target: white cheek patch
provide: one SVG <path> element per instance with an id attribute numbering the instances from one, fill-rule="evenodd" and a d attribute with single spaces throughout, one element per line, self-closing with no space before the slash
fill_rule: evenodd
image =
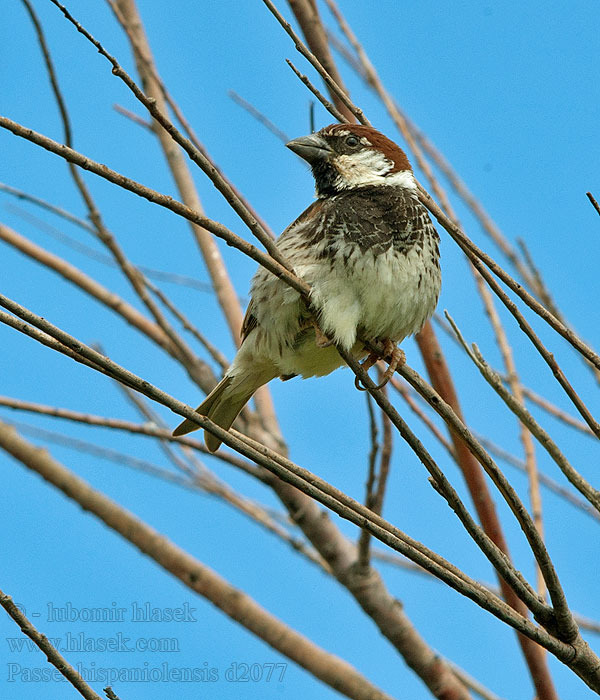
<path id="1" fill-rule="evenodd" d="M 336 158 L 333 164 L 338 173 L 335 185 L 341 189 L 348 189 L 368 185 L 392 185 L 413 188 L 417 185 L 410 171 L 402 171 L 388 176 L 394 165 L 392 161 L 387 158 L 379 151 L 369 149 L 350 155 L 341 155 Z"/>

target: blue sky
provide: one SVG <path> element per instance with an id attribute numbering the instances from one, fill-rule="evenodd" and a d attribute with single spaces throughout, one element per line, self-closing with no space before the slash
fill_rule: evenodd
<path id="1" fill-rule="evenodd" d="M 339 3 L 387 86 L 409 116 L 440 148 L 511 241 L 524 238 L 560 307 L 585 340 L 600 348 L 597 313 L 600 219 L 584 197 L 589 189 L 600 199 L 600 89 L 597 77 L 598 37 L 595 2 L 400 3 L 388 1 Z M 148 667 L 216 668 L 220 680 L 204 684 L 124 684 L 117 688 L 122 700 L 165 697 L 276 698 L 339 697 L 289 662 L 282 680 L 236 683 L 225 679 L 231 664 L 286 663 L 285 659 L 193 594 L 101 524 L 4 454 L 0 454 L 3 479 L 0 524 L 3 534 L 1 588 L 15 597 L 50 638 L 83 632 L 94 641 L 120 634 L 133 639 L 176 639 L 170 656 L 149 651 L 74 653 L 69 658 L 88 667 Z M 313 186 L 308 171 L 273 137 L 229 99 L 229 89 L 251 101 L 291 137 L 308 133 L 308 94 L 283 61 L 288 56 L 305 72 L 309 70 L 261 2 L 206 2 L 141 0 L 139 4 L 161 74 L 210 153 L 276 232 L 281 230 L 311 202 Z M 418 700 L 431 697 L 345 592 L 284 546 L 224 504 L 54 444 L 49 449 L 57 459 L 211 567 L 292 626 L 351 663 L 392 696 Z M 168 195 L 176 192 L 153 137 L 114 112 L 113 104 L 143 113 L 106 63 L 48 1 L 36 0 L 73 121 L 76 149 Z M 364 396 L 355 391 L 350 373 L 341 370 L 320 381 L 272 383 L 274 400 L 293 459 L 360 500 L 369 446 Z M 512 632 L 440 583 L 382 566 L 386 582 L 429 643 L 506 699 L 533 696 Z M 112 358 L 193 406 L 201 398 L 182 370 L 114 315 L 2 243 L 2 291 L 86 342 L 101 341 Z M 105 378 L 50 352 L 9 328 L 0 325 L 2 394 L 135 421 L 133 409 Z M 85 175 L 108 224 L 134 262 L 206 280 L 207 276 L 184 221 L 91 175 Z M 485 582 L 494 576 L 440 498 L 432 491 L 415 456 L 397 439 L 384 516 Z M 0 38 L 2 114 L 59 140 L 63 133 L 30 23 L 19 1 L 4 3 Z M 546 540 L 574 610 L 600 619 L 596 570 L 587 564 L 600 556 L 595 521 L 544 492 Z M 0 180 L 85 216 L 64 162 L 5 132 L 0 132 Z M 443 289 L 439 310 L 448 308 L 469 340 L 477 342 L 492 364 L 501 365 L 466 265 L 452 241 L 442 231 Z M 520 455 L 516 424 L 453 344 L 442 337 L 472 427 Z M 27 682 L 20 671 L 47 666 L 40 652 L 18 650 L 17 627 L 0 615 L 1 695 L 16 700 L 77 697 L 66 684 Z M 139 307 L 118 273 L 69 249 L 15 210 L 15 201 L 0 192 L 0 221 L 69 260 Z M 147 439 L 2 410 L 0 417 L 59 431 L 163 464 L 162 453 Z M 164 289 L 230 358 L 233 345 L 211 295 L 171 284 Z M 67 7 L 131 71 L 129 49 L 105 4 L 72 0 Z M 503 313 L 524 381 L 567 410 L 567 400 L 510 318 Z M 598 409 L 597 384 L 566 344 L 533 318 L 534 324 L 592 410 Z M 597 447 L 537 412 L 577 468 L 594 480 Z M 124 607 L 127 612 L 121 625 L 49 621 L 48 605 L 64 608 Z M 193 171 L 206 213 L 246 237 L 245 228 L 200 171 Z M 376 126 L 403 144 L 380 105 L 342 63 L 348 88 Z M 154 607 L 195 607 L 194 621 L 134 623 L 131 606 L 148 602 Z M 498 504 L 514 558 L 531 580 L 531 557 L 505 506 Z M 208 465 L 250 497 L 276 507 L 275 499 L 261 486 L 218 463 Z M 221 246 L 239 295 L 245 299 L 255 263 Z M 561 698 L 592 698 L 592 693 L 559 663 L 549 659 Z M 502 260 L 460 202 L 454 204 L 471 238 Z M 49 215 L 18 204 L 48 223 L 94 247 L 94 242 Z M 440 448 L 431 449 L 463 496 L 462 479 Z M 541 470 L 562 482 L 556 466 L 537 448 Z M 405 342 L 409 365 L 423 369 L 415 344 Z M 508 466 L 507 473 L 526 499 L 526 481 Z M 417 435 L 430 440 L 421 423 L 405 412 Z M 317 127 L 332 120 L 317 106 Z M 354 537 L 354 529 L 341 521 L 341 530 Z"/>

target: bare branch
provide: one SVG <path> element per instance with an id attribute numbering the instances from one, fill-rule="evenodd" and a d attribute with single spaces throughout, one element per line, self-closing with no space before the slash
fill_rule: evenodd
<path id="1" fill-rule="evenodd" d="M 342 353 L 346 362 L 369 390 L 377 402 L 412 449 L 431 476 L 430 483 L 446 500 L 472 538 L 497 571 L 541 622 L 547 617 L 549 611 L 522 576 L 514 567 L 508 557 L 474 521 L 456 492 L 424 446 L 416 437 L 384 394 L 375 384 L 354 358 L 348 353 Z M 524 527 L 537 558 L 541 558 L 549 576 L 556 576 L 548 556 L 533 526 L 528 528 L 529 523 L 527 514 L 517 495 L 494 464 L 491 469 L 494 481 L 499 487 L 503 495 Z M 414 380 L 418 375 L 404 364 L 398 371 L 404 376 L 409 376 Z M 452 416 L 452 409 L 437 395 L 437 401 L 431 402 L 443 404 L 446 412 Z M 425 383 L 419 377 L 417 381 L 410 382 L 418 391 L 417 385 L 424 387 Z M 428 392 L 435 394 L 432 388 L 428 386 Z M 468 433 L 467 429 L 463 425 L 463 430 Z M 460 422 L 455 415 L 456 423 Z M 530 532 L 533 528 L 535 535 Z"/>
<path id="2" fill-rule="evenodd" d="M 14 603 L 11 597 L 0 590 L 0 604 L 20 628 L 23 633 L 31 639 L 46 656 L 48 660 L 86 700 L 102 700 L 102 698 L 93 691 L 78 672 L 67 661 L 49 641 L 47 637 L 38 631 Z"/>
<path id="3" fill-rule="evenodd" d="M 155 97 L 147 97 L 128 74 L 120 65 L 116 58 L 107 52 L 104 48 L 69 12 L 58 0 L 50 0 L 53 4 L 59 8 L 65 17 L 112 65 L 112 74 L 121 79 L 134 95 L 146 108 L 151 115 L 184 150 L 193 162 L 201 168 L 230 205 L 265 248 L 272 258 L 284 266 L 283 259 L 269 234 L 263 229 L 222 176 L 202 152 L 198 150 L 190 140 L 186 139 L 159 108 Z M 203 225 L 200 221 L 195 222 Z"/>
<path id="4" fill-rule="evenodd" d="M 453 327 L 467 354 L 474 363 L 488 383 L 502 399 L 507 406 L 527 427 L 536 438 L 540 444 L 548 453 L 573 486 L 600 512 L 600 492 L 593 488 L 569 462 L 549 435 L 535 420 L 520 401 L 506 390 L 500 379 L 487 364 L 475 344 L 469 348 L 453 319 L 446 313 L 447 318 Z"/>
<path id="5" fill-rule="evenodd" d="M 530 401 L 560 421 L 590 437 L 595 437 L 594 434 L 584 422 L 575 418 L 552 403 L 537 393 L 528 386 L 522 385 L 523 395 Z M 450 325 L 439 314 L 435 314 L 434 319 L 437 325 L 456 343 L 460 345 Z M 497 370 L 493 370 L 502 378 L 503 382 L 508 383 L 508 377 Z"/>
<path id="6" fill-rule="evenodd" d="M 569 490 L 544 474 L 540 472 L 539 477 L 540 484 L 596 520 L 600 520 L 600 513 L 587 501 L 578 497 Z M 510 453 L 483 436 L 475 434 L 480 443 L 487 449 L 490 454 L 494 454 L 506 463 L 527 474 L 527 468 L 525 463 Z"/>
<path id="7" fill-rule="evenodd" d="M 374 497 L 374 491 L 376 479 L 376 461 L 380 446 L 378 440 L 378 432 L 377 423 L 373 407 L 373 400 L 370 394 L 366 393 L 366 402 L 369 421 L 370 442 L 371 446 L 369 453 L 368 460 L 367 477 L 365 486 L 366 492 L 364 502 L 366 507 L 372 509 Z M 360 567 L 365 568 L 369 567 L 369 550 L 370 536 L 369 532 L 365 530 L 361 530 L 357 545 L 357 562 Z"/>
<path id="8" fill-rule="evenodd" d="M 521 383 L 517 371 L 511 346 L 494 304 L 492 295 L 479 274 L 473 270 L 477 287 L 487 315 L 492 326 L 497 345 L 500 350 L 510 388 L 517 402 L 524 403 Z M 520 438 L 523 448 L 529 485 L 529 493 L 533 519 L 541 538 L 543 538 L 542 504 L 539 483 L 539 478 L 535 455 L 534 443 L 531 434 L 525 425 L 519 421 Z M 537 564 L 537 590 L 542 598 L 545 594 L 545 582 Z"/>
<path id="9" fill-rule="evenodd" d="M 227 369 L 230 363 L 216 346 L 209 341 L 191 322 L 169 299 L 157 286 L 151 283 L 146 278 L 145 282 L 148 287 L 157 297 L 161 302 L 178 320 L 182 324 L 183 328 L 192 334 L 208 352 L 215 362 L 217 362 L 223 370 Z"/>
<path id="10" fill-rule="evenodd" d="M 128 260 L 115 238 L 105 225 L 97 206 L 79 171 L 72 162 L 67 161 L 71 175 L 88 211 L 95 235 L 107 248 L 140 299 L 173 345 L 180 360 L 192 377 L 202 385 L 203 373 L 200 364 L 183 340 L 173 329 L 148 293 L 141 274 Z M 66 104 L 59 86 L 56 73 L 41 25 L 34 10 L 28 0 L 22 0 L 32 20 L 43 55 L 52 89 L 59 109 L 64 130 L 65 144 L 69 147 L 73 146 L 72 128 Z"/>
<path id="11" fill-rule="evenodd" d="M 495 276 L 500 279 L 536 313 L 596 367 L 600 369 L 600 357 L 580 339 L 577 335 L 558 320 L 541 304 L 496 263 L 492 258 L 476 246 L 443 212 L 440 208 L 424 190 L 420 189 L 420 199 L 465 253 L 480 273 L 492 287 L 493 291 L 499 296 L 497 290 L 499 286 L 490 284 L 489 279 L 492 279 L 483 266 L 484 264 Z"/>
<path id="12" fill-rule="evenodd" d="M 176 355 L 176 351 L 169 339 L 160 328 L 119 296 L 107 289 L 67 261 L 45 250 L 7 226 L 0 224 L 0 239 L 4 241 L 26 255 L 59 274 L 64 278 L 121 316 L 127 323 L 136 328 L 170 354 Z"/>
<path id="13" fill-rule="evenodd" d="M 480 521 L 486 533 L 506 555 L 510 555 L 494 502 L 478 460 L 469 447 L 461 438 L 459 433 L 448 425 L 456 461 L 464 477 Z M 428 323 L 416 337 L 417 341 L 431 381 L 436 391 L 452 408 L 452 412 L 462 421 L 462 413 L 452 378 L 431 323 Z M 556 693 L 543 651 L 522 635 L 518 635 L 518 639 L 533 682 L 542 697 L 556 698 Z M 496 573 L 503 596 L 512 607 L 524 614 L 527 608 L 508 584 Z M 417 390 L 428 403 L 431 399 Z M 438 412 L 437 404 L 429 404 Z"/>
<path id="14" fill-rule="evenodd" d="M 139 116 L 135 113 L 125 108 L 118 104 L 114 104 L 113 107 L 115 111 L 124 116 L 136 124 L 154 133 L 154 130 L 152 122 L 146 120 Z"/>
<path id="15" fill-rule="evenodd" d="M 290 139 L 288 135 L 282 131 L 270 120 L 261 112 L 249 102 L 232 90 L 228 90 L 228 94 L 232 100 L 241 107 L 278 138 L 283 144 L 287 143 Z"/>
<path id="16" fill-rule="evenodd" d="M 342 104 L 348 111 L 352 115 L 361 123 L 366 125 L 370 125 L 370 123 L 363 113 L 350 99 L 342 87 L 335 80 L 324 67 L 322 62 L 310 51 L 277 9 L 271 0 L 262 0 L 294 43 L 295 47 L 309 62 L 317 71 L 333 95 L 340 100 Z M 313 26 L 319 22 L 318 17 L 316 22 L 313 21 Z"/>
<path id="17" fill-rule="evenodd" d="M 438 428 L 419 406 L 411 395 L 411 388 L 401 383 L 393 376 L 390 381 L 392 385 L 401 395 L 411 410 L 426 426 L 433 435 L 442 445 L 451 457 L 456 461 L 457 457 L 453 447 Z"/>
<path id="18" fill-rule="evenodd" d="M 586 195 L 594 208 L 600 216 L 600 205 L 594 197 L 591 192 L 586 192 Z"/>
<path id="19" fill-rule="evenodd" d="M 118 264 L 113 257 L 100 252 L 72 237 L 21 207 L 8 204 L 6 208 L 15 213 L 22 219 L 32 224 L 39 230 L 75 251 L 95 261 L 113 268 L 119 268 Z M 190 276 L 152 268 L 142 265 L 134 266 L 147 277 L 159 281 L 187 287 L 206 293 L 215 294 L 212 285 Z M 74 222 L 89 232 L 90 228 L 84 220 L 73 217 Z M 38 200 L 42 205 L 52 206 L 42 200 Z M 30 197 L 26 193 L 22 193 L 26 197 Z M 95 235 L 95 231 L 90 232 Z"/>
<path id="20" fill-rule="evenodd" d="M 349 697 L 358 700 L 391 700 L 391 698 L 375 687 L 349 664 L 319 647 L 261 607 L 251 598 L 137 518 L 69 471 L 46 453 L 35 448 L 18 436 L 12 428 L 0 424 L 0 446 L 30 469 L 36 472 L 139 549 L 176 577 L 190 589 L 206 598 L 227 615 L 261 639 L 324 682 Z M 100 700 L 95 694 L 90 699 Z"/>
<path id="21" fill-rule="evenodd" d="M 307 76 L 301 73 L 292 62 L 292 61 L 286 58 L 286 62 L 295 74 L 300 80 L 312 93 L 323 106 L 326 110 L 330 112 L 335 119 L 341 123 L 346 123 L 347 120 L 342 113 L 338 111 L 334 104 L 326 99 L 322 94 L 312 83 Z"/>
<path id="22" fill-rule="evenodd" d="M 444 190 L 435 176 L 431 167 L 409 128 L 406 120 L 383 85 L 373 65 L 335 4 L 332 0 L 326 0 L 329 8 L 356 52 L 369 84 L 379 97 L 405 140 L 417 163 L 430 185 L 435 196 L 440 203 L 442 208 L 453 221 L 457 222 L 457 217 Z"/>
<path id="23" fill-rule="evenodd" d="M 97 175 L 156 204 L 162 206 L 187 219 L 205 228 L 215 235 L 255 260 L 278 277 L 284 280 L 302 294 L 308 294 L 308 286 L 292 274 L 289 269 L 238 236 L 221 224 L 206 217 L 168 196 L 162 194 L 130 179 L 45 136 L 23 126 L 5 117 L 0 116 L 0 127 L 5 128 L 14 134 L 64 158 Z"/>
<path id="24" fill-rule="evenodd" d="M 287 0 L 301 28 L 312 27 L 310 32 L 304 32 L 309 48 L 318 59 L 326 72 L 331 78 L 343 91 L 347 92 L 336 66 L 330 53 L 327 35 L 322 24 L 319 14 L 317 3 L 312 0 Z M 340 96 L 334 94 L 335 109 L 343 115 L 340 121 L 344 122 L 353 120 L 353 113 L 348 107 Z"/>
<path id="25" fill-rule="evenodd" d="M 577 629 L 571 615 L 554 567 L 544 544 L 531 518 L 515 491 L 499 468 L 448 404 L 411 369 L 406 365 L 399 369 L 399 373 L 428 401 L 451 428 L 465 443 L 497 487 L 521 526 L 542 572 L 550 593 L 561 635 L 568 639 L 577 635 Z M 543 619 L 539 621 L 544 624 Z"/>
<path id="26" fill-rule="evenodd" d="M 93 426 L 109 428 L 180 444 L 200 452 L 208 456 L 212 456 L 233 466 L 261 481 L 265 481 L 264 476 L 255 466 L 231 453 L 222 450 L 212 455 L 201 441 L 188 437 L 174 437 L 171 430 L 161 429 L 155 425 L 146 423 L 142 425 L 125 420 L 94 415 L 57 407 L 49 406 L 4 396 L 0 396 L 0 405 L 15 410 L 25 411 L 68 420 Z M 92 367 L 98 370 L 92 362 L 88 364 Z M 4 318 L 0 315 L 0 321 L 4 322 Z"/>

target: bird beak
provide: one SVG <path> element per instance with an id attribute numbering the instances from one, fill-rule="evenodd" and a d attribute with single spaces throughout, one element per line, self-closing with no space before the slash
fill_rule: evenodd
<path id="1" fill-rule="evenodd" d="M 313 164 L 328 157 L 332 151 L 328 144 L 322 137 L 317 134 L 310 134 L 312 135 L 297 138 L 290 141 L 285 145 L 287 147 L 310 164 Z"/>

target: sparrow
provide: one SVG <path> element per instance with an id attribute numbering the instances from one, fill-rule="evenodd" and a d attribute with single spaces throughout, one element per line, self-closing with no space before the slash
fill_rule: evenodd
<path id="1" fill-rule="evenodd" d="M 361 339 L 382 342 L 392 360 L 388 377 L 403 357 L 396 344 L 420 330 L 435 310 L 441 286 L 438 243 L 440 239 L 418 194 L 417 184 L 406 154 L 396 144 L 374 128 L 362 125 L 334 124 L 308 136 L 296 138 L 285 145 L 311 165 L 316 187 L 316 199 L 281 235 L 276 243 L 297 275 L 311 286 L 310 308 L 296 291 L 261 266 L 251 283 L 251 299 L 242 325 L 240 349 L 220 382 L 196 410 L 227 430 L 257 389 L 276 377 L 286 380 L 299 375 L 303 378 L 326 375 L 345 364 L 335 346 L 339 345 L 359 359 L 366 358 L 362 367 L 369 367 L 379 358 L 367 352 Z M 172 433 L 179 437 L 199 428 L 187 418 Z M 222 441 L 205 430 L 205 442 L 211 453 L 217 450 Z"/>

